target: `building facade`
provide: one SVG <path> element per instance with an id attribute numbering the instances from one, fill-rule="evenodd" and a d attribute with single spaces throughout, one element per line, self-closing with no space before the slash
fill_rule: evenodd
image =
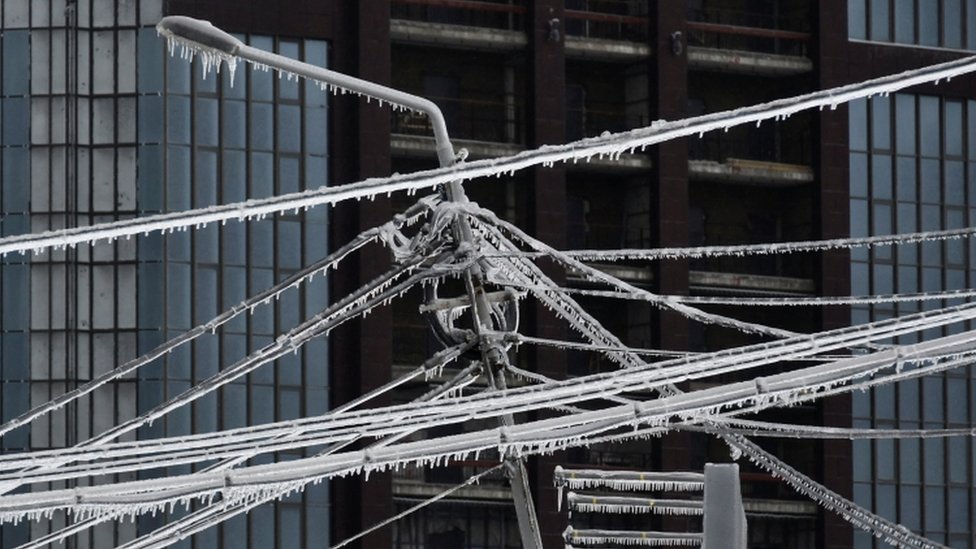
<path id="1" fill-rule="evenodd" d="M 168 52 L 152 26 L 164 15 L 181 14 L 209 20 L 253 45 L 431 98 L 443 109 L 454 143 L 477 159 L 743 106 L 954 59 L 976 49 L 976 0 L 691 0 L 687 2 L 632 0 L 254 0 L 3 0 L 0 32 L 0 230 L 4 236 L 231 202 L 437 166 L 427 121 L 251 69 L 208 76 Z M 970 226 L 976 222 L 976 84 L 963 78 L 775 123 L 672 141 L 617 160 L 525 170 L 507 179 L 467 183 L 469 196 L 556 248 L 643 248 L 803 240 Z M 4 421 L 158 345 L 270 286 L 407 206 L 409 198 L 397 196 L 268 219 L 5 259 L 0 268 L 2 417 Z M 135 439 L 203 432 L 313 415 L 346 402 L 420 363 L 438 348 L 417 311 L 422 295 L 413 294 L 219 390 L 125 437 Z M 976 276 L 975 249 L 963 241 L 849 252 L 604 265 L 614 275 L 660 294 L 802 296 L 930 291 L 968 287 Z M 264 344 L 386 269 L 387 253 L 368 250 L 349 259 L 334 278 L 318 278 L 81 401 L 2 438 L 3 452 L 66 447 L 149 410 Z M 942 440 L 764 442 L 765 447 L 841 494 L 954 548 L 974 546 L 976 451 L 968 438 Z M 491 466 L 487 460 L 328 482 L 177 543 L 184 547 L 316 547 L 339 542 Z M 972 427 L 976 419 L 976 386 L 970 371 L 780 411 L 777 421 L 854 427 Z M 510 489 L 499 475 L 359 540 L 359 547 L 434 548 L 504 548 L 520 546 Z M 648 441 L 596 446 L 530 460 L 530 477 L 546 547 L 561 547 L 567 516 L 557 508 L 551 473 L 555 465 L 658 470 L 701 470 L 706 461 L 728 461 L 728 450 L 703 435 L 682 433 Z M 741 464 L 752 548 L 869 547 L 873 543 L 769 475 Z M 683 351 L 717 350 L 753 342 L 752 337 L 637 304 L 613 304 L 584 299 L 589 310 L 628 345 Z M 807 333 L 915 310 L 908 306 L 746 311 L 715 308 L 734 317 Z M 527 347 L 515 355 L 519 365 L 557 379 L 597 372 L 610 366 L 583 352 Z M 185 514 L 185 510 L 132 523 L 102 524 L 68 541 L 74 547 L 118 546 Z M 0 546 L 12 548 L 67 526 L 65 516 L 53 520 L 0 528 Z M 539 305 L 522 311 L 527 334 L 567 340 L 570 330 Z M 430 388 L 416 382 L 380 402 L 406 402 Z M 670 518 L 651 521 L 652 529 L 696 528 L 694 521 Z M 608 527 L 633 525 L 624 519 L 595 516 L 573 519 Z M 552 272 L 560 284 L 579 287 L 585 282 Z"/>

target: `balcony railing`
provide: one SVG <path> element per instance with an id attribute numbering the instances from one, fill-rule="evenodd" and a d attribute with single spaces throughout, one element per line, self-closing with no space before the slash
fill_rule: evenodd
<path id="1" fill-rule="evenodd" d="M 391 18 L 402 19 L 432 23 L 437 23 L 505 30 L 522 31 L 524 27 L 526 8 L 523 0 L 391 0 Z"/>
<path id="2" fill-rule="evenodd" d="M 812 161 L 810 133 L 808 129 L 787 132 L 773 124 L 767 124 L 758 128 L 751 126 L 743 126 L 731 128 L 726 132 L 718 131 L 707 133 L 700 138 L 689 138 L 689 158 L 693 160 L 709 160 L 722 162 L 730 158 L 802 165 L 810 165 Z"/>
<path id="3" fill-rule="evenodd" d="M 393 474 L 394 480 L 404 482 L 446 484 L 454 485 L 459 484 L 472 477 L 496 466 L 497 462 L 481 460 L 461 460 L 452 461 L 444 467 L 428 468 L 407 468 L 396 470 Z M 503 471 L 499 470 L 491 473 L 479 480 L 479 485 L 491 485 L 496 486 L 507 485 L 508 481 Z"/>
<path id="4" fill-rule="evenodd" d="M 598 136 L 605 131 L 618 132 L 646 126 L 649 122 L 648 117 L 640 115 L 631 115 L 612 110 L 590 109 L 568 109 L 566 115 L 566 140 L 576 140 L 585 137 L 593 137 Z"/>
<path id="5" fill-rule="evenodd" d="M 428 97 L 442 109 L 451 138 L 502 143 L 521 143 L 523 139 L 522 109 L 518 101 L 463 99 L 436 97 Z M 432 132 L 427 116 L 406 111 L 394 113 L 392 129 L 393 133 L 401 134 L 431 136 Z"/>
<path id="6" fill-rule="evenodd" d="M 806 17 L 787 17 L 744 11 L 724 9 L 705 8 L 696 10 L 689 10 L 687 24 L 689 45 L 721 49 L 807 57 L 811 35 L 806 28 Z"/>
<path id="7" fill-rule="evenodd" d="M 567 0 L 565 4 L 565 31 L 567 35 L 603 39 L 642 42 L 647 41 L 648 21 L 646 14 L 646 2 L 633 0 Z"/>

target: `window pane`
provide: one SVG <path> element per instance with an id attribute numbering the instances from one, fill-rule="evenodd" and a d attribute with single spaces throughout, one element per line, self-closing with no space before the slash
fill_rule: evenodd
<path id="1" fill-rule="evenodd" d="M 921 9 L 918 11 L 919 29 L 919 44 L 929 46 L 939 46 L 939 13 L 937 9 Z M 923 0 L 933 4 L 932 0 Z"/>
<path id="2" fill-rule="evenodd" d="M 872 198 L 876 200 L 879 199 L 892 199 L 892 174 L 891 157 L 887 155 L 872 155 L 872 172 L 871 176 L 872 190 Z"/>
<path id="3" fill-rule="evenodd" d="M 919 97 L 919 114 L 920 152 L 922 156 L 936 157 L 940 155 L 940 126 L 939 99 L 935 97 L 925 96 Z"/>
<path id="4" fill-rule="evenodd" d="M 870 39 L 878 41 L 890 41 L 889 20 L 889 5 L 888 0 L 871 0 L 871 7 L 870 28 L 871 32 Z"/>
<path id="5" fill-rule="evenodd" d="M 849 145 L 852 150 L 867 151 L 867 102 L 863 99 L 859 99 L 849 103 Z"/>
<path id="6" fill-rule="evenodd" d="M 943 0 L 944 9 L 943 16 L 943 20 L 944 36 L 943 45 L 948 48 L 963 48 L 962 31 L 963 17 L 961 0 Z"/>
<path id="7" fill-rule="evenodd" d="M 916 184 L 916 163 L 914 157 L 898 157 L 896 161 L 897 197 L 899 201 L 912 202 L 917 201 Z"/>
<path id="8" fill-rule="evenodd" d="M 915 13 L 914 0 L 894 0 L 894 8 L 895 32 L 894 41 L 901 43 L 911 44 L 915 42 Z"/>
<path id="9" fill-rule="evenodd" d="M 960 101 L 946 101 L 944 105 L 945 109 L 945 154 L 948 156 L 962 156 L 964 139 L 963 132 L 963 103 Z"/>
<path id="10" fill-rule="evenodd" d="M 850 193 L 852 197 L 868 197 L 868 178 L 867 155 L 862 153 L 852 153 L 850 156 Z"/>
<path id="11" fill-rule="evenodd" d="M 872 143 L 872 149 L 891 150 L 891 111 L 890 98 L 878 96 L 870 101 L 872 121 L 871 133 Z"/>
<path id="12" fill-rule="evenodd" d="M 849 37 L 853 39 L 866 39 L 866 9 L 865 0 L 848 0 L 848 15 Z"/>

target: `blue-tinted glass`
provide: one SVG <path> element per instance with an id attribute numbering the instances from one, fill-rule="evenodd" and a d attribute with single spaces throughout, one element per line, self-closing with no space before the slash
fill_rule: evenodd
<path id="1" fill-rule="evenodd" d="M 924 267 L 922 270 L 922 291 L 927 292 L 942 291 L 942 273 L 941 268 L 935 267 Z"/>
<path id="2" fill-rule="evenodd" d="M 280 389 L 279 415 L 278 420 L 291 420 L 301 418 L 301 392 L 297 389 Z"/>
<path id="3" fill-rule="evenodd" d="M 938 97 L 924 96 L 919 96 L 919 120 L 920 152 L 922 156 L 935 157 L 940 156 L 941 152 L 940 141 L 941 133 L 939 101 Z"/>
<path id="4" fill-rule="evenodd" d="M 294 193 L 300 190 L 300 162 L 298 158 L 293 157 L 279 156 L 278 177 L 278 194 L 285 194 Z"/>
<path id="5" fill-rule="evenodd" d="M 900 487 L 900 499 L 899 503 L 900 509 L 899 523 L 914 531 L 919 530 L 921 525 L 921 489 L 917 486 L 903 486 Z"/>
<path id="6" fill-rule="evenodd" d="M 207 322 L 213 318 L 218 314 L 218 302 L 217 271 L 212 268 L 197 268 L 194 281 L 195 289 L 194 308 L 195 324 L 201 324 Z"/>
<path id="7" fill-rule="evenodd" d="M 941 422 L 944 420 L 943 397 L 943 378 L 935 376 L 930 376 L 923 379 L 923 399 L 924 405 L 923 409 L 925 422 Z"/>
<path id="8" fill-rule="evenodd" d="M 326 228 L 323 224 L 317 224 L 306 222 L 306 228 L 304 242 L 304 251 L 307 263 L 324 258 L 328 252 L 328 246 Z"/>
<path id="9" fill-rule="evenodd" d="M 296 153 L 301 152 L 302 120 L 301 115 L 301 108 L 297 105 L 280 105 L 278 108 L 278 119 L 277 123 L 278 131 L 278 140 L 277 147 L 280 152 L 290 153 Z"/>
<path id="10" fill-rule="evenodd" d="M 965 484 L 968 479 L 967 470 L 969 459 L 967 452 L 968 442 L 966 439 L 959 437 L 951 437 L 947 439 L 948 461 L 948 479 L 950 483 L 954 483 Z"/>
<path id="11" fill-rule="evenodd" d="M 964 122 L 963 107 L 963 103 L 959 101 L 946 100 L 945 105 L 945 122 L 944 126 L 945 152 L 946 156 L 963 156 L 964 142 L 963 126 Z"/>
<path id="12" fill-rule="evenodd" d="M 246 146 L 246 141 L 247 137 L 246 130 L 246 103 L 242 101 L 225 101 L 223 104 L 222 129 L 223 147 L 244 149 Z"/>
<path id="13" fill-rule="evenodd" d="M 223 203 L 239 202 L 247 199 L 247 154 L 242 151 L 226 150 L 223 152 L 222 173 L 222 186 L 221 190 Z"/>
<path id="14" fill-rule="evenodd" d="M 963 47 L 962 27 L 964 20 L 961 0 L 943 0 L 944 11 L 943 12 L 943 46 L 950 48 L 955 48 L 959 49 Z"/>
<path id="15" fill-rule="evenodd" d="M 848 32 L 849 38 L 856 39 L 864 39 L 867 37 L 866 30 L 866 11 L 865 0 L 848 0 Z"/>
<path id="16" fill-rule="evenodd" d="M 247 410 L 246 385 L 239 383 L 231 383 L 226 385 L 222 389 L 222 428 L 227 429 L 239 428 L 247 425 Z"/>
<path id="17" fill-rule="evenodd" d="M 867 155 L 862 153 L 851 153 L 850 158 L 850 195 L 853 197 L 868 197 L 868 178 Z"/>
<path id="18" fill-rule="evenodd" d="M 925 0 L 932 6 L 928 9 L 922 9 L 918 10 L 919 34 L 919 44 L 929 46 L 939 46 L 939 10 L 935 8 L 935 3 L 930 0 Z"/>
<path id="19" fill-rule="evenodd" d="M 1 36 L 3 56 L 2 71 L 3 80 L 2 91 L 3 95 L 9 96 L 16 95 L 25 95 L 29 93 L 30 83 L 30 35 L 28 30 L 5 30 Z"/>
<path id="20" fill-rule="evenodd" d="M 162 147 L 157 145 L 148 145 L 138 147 L 137 170 L 137 192 L 138 210 L 143 211 L 152 211 L 161 212 L 163 208 L 163 154 Z"/>
<path id="21" fill-rule="evenodd" d="M 31 178 L 30 169 L 30 149 L 26 148 L 4 148 L 2 155 L 2 174 L 3 178 L 2 193 L 2 201 L 3 211 L 9 213 L 21 212 L 26 213 L 30 207 Z"/>
<path id="22" fill-rule="evenodd" d="M 971 50 L 976 50 L 976 0 L 967 0 L 965 21 L 966 21 L 967 48 Z M 975 135 L 972 132 L 971 135 Z"/>
<path id="23" fill-rule="evenodd" d="M 143 28 L 138 30 L 137 46 L 138 50 L 138 61 L 136 65 L 138 83 L 137 88 L 141 93 L 163 92 L 163 87 L 165 48 L 164 41 L 158 37 L 154 28 Z"/>
<path id="24" fill-rule="evenodd" d="M 167 170 L 166 203 L 168 211 L 180 211 L 190 209 L 191 205 L 191 196 L 190 192 L 191 174 L 190 149 L 186 147 L 178 147 L 172 146 L 168 147 Z"/>
<path id="25" fill-rule="evenodd" d="M 895 98 L 896 110 L 896 117 L 895 121 L 896 129 L 896 146 L 898 154 L 911 155 L 916 155 L 916 135 L 915 112 L 915 95 L 898 94 Z"/>
<path id="26" fill-rule="evenodd" d="M 968 409 L 967 386 L 967 382 L 965 378 L 959 377 L 946 377 L 946 386 L 948 402 L 948 419 L 950 423 L 967 423 L 969 416 Z"/>
<path id="27" fill-rule="evenodd" d="M 191 134 L 190 135 L 191 123 L 190 98 L 186 97 L 170 95 L 167 99 L 168 110 L 167 111 L 167 136 L 170 143 L 175 144 L 190 144 Z"/>
<path id="28" fill-rule="evenodd" d="M 209 393 L 198 399 L 193 405 L 193 426 L 194 432 L 212 432 L 217 430 L 218 404 L 218 400 L 215 393 Z"/>
<path id="29" fill-rule="evenodd" d="M 286 548 L 298 548 L 302 547 L 301 543 L 302 533 L 301 507 L 292 505 L 282 505 L 280 511 L 280 521 L 279 530 L 280 536 L 279 543 L 279 547 Z"/>
<path id="30" fill-rule="evenodd" d="M 279 99 L 288 100 L 299 100 L 299 81 L 294 78 L 290 79 L 286 77 L 278 79 L 279 95 Z M 300 59 L 299 43 L 297 42 L 283 40 L 279 42 L 278 53 L 283 56 L 293 59 Z"/>
<path id="31" fill-rule="evenodd" d="M 899 440 L 899 478 L 902 483 L 919 483 L 921 479 L 920 444 L 920 439 L 906 439 Z"/>
<path id="32" fill-rule="evenodd" d="M 265 385 L 252 385 L 250 394 L 251 412 L 251 422 L 255 424 L 271 422 L 275 420 L 274 412 L 275 402 L 275 395 L 274 387 Z M 267 365 L 263 369 L 270 369 Z"/>
<path id="33" fill-rule="evenodd" d="M 217 338 L 213 336 L 202 337 L 195 340 L 193 349 L 194 359 L 193 367 L 194 371 L 194 380 L 198 382 L 217 374 L 220 368 L 220 364 L 219 347 Z M 211 288 L 210 292 L 216 295 L 216 290 Z M 217 427 L 215 423 L 210 430 L 215 430 Z M 213 409 L 215 419 L 217 409 Z M 211 397 L 216 393 L 210 393 Z"/>
<path id="34" fill-rule="evenodd" d="M 251 162 L 251 177 L 249 198 L 263 198 L 272 196 L 274 193 L 274 156 L 269 153 L 255 153 L 250 154 Z"/>
<path id="35" fill-rule="evenodd" d="M 190 268 L 188 264 L 170 263 L 167 267 L 167 326 L 174 328 L 190 328 L 190 320 L 191 294 L 190 292 L 191 282 Z"/>
<path id="36" fill-rule="evenodd" d="M 875 203 L 873 206 L 872 233 L 877 235 L 884 234 L 889 234 L 893 232 L 892 219 L 892 207 L 890 203 Z M 891 246 L 878 247 L 874 250 L 877 257 L 882 256 L 890 257 L 891 250 Z"/>
<path id="37" fill-rule="evenodd" d="M 191 93 L 191 64 L 177 55 L 166 57 L 167 66 L 166 71 L 167 83 L 166 88 L 169 93 L 175 93 L 187 95 Z"/>
<path id="38" fill-rule="evenodd" d="M 914 0 L 894 0 L 894 12 L 895 30 L 894 41 L 901 43 L 911 44 L 915 42 L 915 11 Z"/>
<path id="39" fill-rule="evenodd" d="M 164 289 L 163 284 L 162 265 L 154 263 L 140 263 L 137 268 L 137 277 L 138 289 L 137 293 L 138 305 L 138 320 L 140 329 L 155 328 L 162 328 L 163 324 L 162 312 L 164 311 L 163 303 Z"/>
<path id="40" fill-rule="evenodd" d="M 137 127 L 138 135 L 137 140 L 141 143 L 160 143 L 163 141 L 164 119 L 164 109 L 162 96 L 154 95 L 140 96 L 138 99 L 138 106 Z"/>
<path id="41" fill-rule="evenodd" d="M 957 205 L 962 206 L 966 204 L 965 189 L 966 184 L 965 180 L 964 165 L 962 161 L 946 161 L 944 165 L 945 170 L 944 174 L 945 186 L 945 202 L 950 205 Z"/>
<path id="42" fill-rule="evenodd" d="M 305 354 L 306 364 L 305 387 L 328 387 L 328 368 L 325 360 L 328 355 L 328 345 L 326 339 L 316 339 L 305 344 L 306 353 Z M 312 312 L 320 311 L 317 309 Z"/>
<path id="43" fill-rule="evenodd" d="M 251 224 L 250 242 L 251 250 L 251 264 L 255 266 L 265 267 L 269 267 L 273 266 L 275 250 L 274 244 L 274 226 L 271 219 Z"/>
<path id="44" fill-rule="evenodd" d="M 229 71 L 221 70 L 222 92 L 224 99 L 245 99 L 247 94 L 248 84 L 248 75 L 251 71 L 243 64 L 239 64 L 232 80 Z M 246 42 L 246 36 L 239 34 L 231 34 L 243 42 Z"/>
<path id="45" fill-rule="evenodd" d="M 327 186 L 328 182 L 328 168 L 326 158 L 305 156 L 305 189 L 312 189 Z M 314 207 L 306 214 L 324 219 L 327 215 L 327 209 L 323 207 Z M 973 181 L 976 181 L 976 170 L 974 170 Z"/>
<path id="46" fill-rule="evenodd" d="M 864 99 L 859 99 L 849 103 L 849 146 L 851 150 L 866 151 L 868 146 L 867 139 L 868 130 L 867 113 L 867 101 Z"/>
<path id="47" fill-rule="evenodd" d="M 937 204 L 941 202 L 941 184 L 940 163 L 934 159 L 922 159 L 920 169 L 921 179 L 920 183 L 921 199 L 923 203 Z M 923 226 L 926 222 L 923 218 Z"/>
<path id="48" fill-rule="evenodd" d="M 221 250 L 223 261 L 230 265 L 244 265 L 246 261 L 246 226 L 240 223 L 229 223 L 221 229 L 223 237 Z"/>
<path id="49" fill-rule="evenodd" d="M 918 380 L 907 380 L 898 384 L 899 402 L 899 416 L 901 421 L 916 422 L 920 420 L 919 401 L 919 384 Z"/>
<path id="50" fill-rule="evenodd" d="M 252 316 L 251 327 L 253 332 L 260 334 L 270 334 L 274 333 L 274 326 L 273 309 L 269 306 L 262 306 L 255 309 Z M 269 269 L 251 269 L 250 296 L 273 286 L 273 271 Z"/>
<path id="51" fill-rule="evenodd" d="M 971 160 L 976 161 L 976 101 L 971 100 L 967 102 L 967 108 L 968 128 L 967 132 L 968 150 L 968 159 Z"/>
<path id="52" fill-rule="evenodd" d="M 872 146 L 873 150 L 891 150 L 891 106 L 890 97 L 883 97 L 879 96 L 874 98 L 870 101 L 872 122 L 871 132 Z"/>
<path id="53" fill-rule="evenodd" d="M 872 174 L 871 179 L 873 199 L 892 199 L 892 170 L 891 157 L 887 155 L 872 155 Z"/>
<path id="54" fill-rule="evenodd" d="M 873 274 L 873 293 L 878 294 L 890 294 L 894 293 L 893 280 L 893 266 L 885 264 L 876 264 L 872 266 Z M 884 416 L 887 418 L 889 417 L 893 419 L 893 416 Z"/>
<path id="55" fill-rule="evenodd" d="M 30 279 L 29 266 L 24 264 L 9 264 L 2 267 L 3 286 L 2 290 L 3 302 L 2 306 L 3 324 L 4 330 L 24 330 L 28 329 L 30 302 Z M 11 362 L 5 360 L 4 372 L 13 367 Z M 26 371 L 29 361 L 26 361 L 22 364 Z M 4 354 L 8 351 L 5 347 Z M 5 339 L 4 344 L 9 343 Z"/>
<path id="56" fill-rule="evenodd" d="M 288 269 L 298 269 L 302 265 L 301 256 L 301 226 L 299 222 L 295 221 L 283 221 L 278 223 L 278 252 L 279 268 Z"/>
<path id="57" fill-rule="evenodd" d="M 250 108 L 251 117 L 250 120 L 250 145 L 251 149 L 255 150 L 272 151 L 274 146 L 274 108 L 272 104 L 266 103 L 251 103 Z"/>
<path id="58" fill-rule="evenodd" d="M 0 121 L 2 125 L 2 141 L 5 146 L 25 146 L 30 144 L 30 106 L 29 99 L 24 97 L 10 97 L 1 99 L 2 106 L 2 117 Z"/>
<path id="59" fill-rule="evenodd" d="M 299 292 L 295 291 L 290 291 L 282 294 L 279 299 L 278 313 L 279 317 L 278 322 L 280 331 L 289 331 L 299 324 L 300 310 Z M 288 377 L 282 374 L 282 384 L 287 382 L 283 380 L 288 379 L 287 383 L 296 385 L 300 384 L 300 368 L 298 364 L 298 356 L 293 353 L 287 357 L 283 357 L 280 361 L 294 362 L 293 374 L 297 373 L 298 378 Z"/>
<path id="60" fill-rule="evenodd" d="M 916 177 L 916 165 L 915 158 L 911 157 L 898 157 L 896 161 L 896 177 L 897 197 L 899 201 L 913 202 L 917 200 Z"/>
<path id="61" fill-rule="evenodd" d="M 195 130 L 196 144 L 200 146 L 217 146 L 219 138 L 218 103 L 217 99 L 201 98 L 195 99 Z"/>
<path id="62" fill-rule="evenodd" d="M 274 508 L 266 505 L 258 507 L 250 512 L 251 519 L 250 524 L 250 535 L 253 547 L 274 547 L 276 534 Z"/>
<path id="63" fill-rule="evenodd" d="M 890 41 L 891 37 L 889 28 L 890 20 L 889 7 L 888 0 L 870 0 L 871 7 L 870 28 L 870 39 L 878 41 Z"/>
<path id="64" fill-rule="evenodd" d="M 957 488 L 953 488 L 949 490 L 949 512 L 948 523 L 950 532 L 967 532 L 971 526 L 969 519 L 969 495 L 967 489 Z M 960 546 L 953 543 L 953 547 Z"/>
<path id="65" fill-rule="evenodd" d="M 868 263 L 856 262 L 851 265 L 852 272 L 851 281 L 851 290 L 853 295 L 867 295 L 871 293 L 868 286 L 869 282 L 868 271 Z"/>
<path id="66" fill-rule="evenodd" d="M 868 236 L 868 204 L 867 200 L 853 199 L 850 202 L 850 215 L 851 235 L 855 237 Z"/>
<path id="67" fill-rule="evenodd" d="M 886 420 L 895 420 L 895 408 L 894 387 L 889 385 L 873 388 L 874 406 L 874 415 L 875 419 Z M 885 292 L 875 292 L 878 293 L 892 293 L 889 291 Z"/>
<path id="68" fill-rule="evenodd" d="M 248 547 L 248 521 L 246 516 L 242 515 L 238 515 L 227 520 L 222 527 L 224 544 L 231 547 Z"/>
<path id="69" fill-rule="evenodd" d="M 892 521 L 897 520 L 896 493 L 896 489 L 895 485 L 889 484 L 875 484 L 876 508 L 876 512 L 883 517 L 887 518 Z"/>
<path id="70" fill-rule="evenodd" d="M 876 469 L 875 473 L 877 479 L 886 480 L 894 480 L 895 476 L 895 463 L 894 440 L 875 440 L 875 445 Z"/>
<path id="71" fill-rule="evenodd" d="M 237 267 L 223 266 L 223 275 L 221 288 L 223 293 L 222 298 L 222 308 L 226 310 L 246 300 L 247 296 L 246 269 L 242 267 Z M 246 316 L 239 316 L 227 324 L 227 330 L 231 332 L 237 332 L 242 333 L 246 331 Z"/>
<path id="72" fill-rule="evenodd" d="M 314 154 L 323 155 L 327 154 L 327 146 L 328 122 L 326 109 L 322 108 L 305 108 L 305 151 L 309 154 Z"/>
<path id="73" fill-rule="evenodd" d="M 274 99 L 273 88 L 274 81 L 276 77 L 272 71 L 252 70 L 249 70 L 252 99 L 260 101 L 271 101 Z M 250 40 L 250 45 L 259 49 L 272 52 L 274 48 L 273 41 L 270 37 L 255 37 Z"/>
<path id="74" fill-rule="evenodd" d="M 945 491 L 943 488 L 931 487 L 926 486 L 924 490 L 924 526 L 927 531 L 933 530 L 944 531 L 945 527 L 945 501 L 944 503 Z M 928 538 L 934 540 L 938 539 L 933 532 L 926 532 Z"/>

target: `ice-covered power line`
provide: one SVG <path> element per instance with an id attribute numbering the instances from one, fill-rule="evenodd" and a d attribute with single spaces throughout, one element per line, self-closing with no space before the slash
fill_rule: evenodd
<path id="1" fill-rule="evenodd" d="M 674 121 L 658 121 L 649 127 L 577 141 L 562 145 L 549 145 L 507 157 L 474 161 L 438 169 L 374 179 L 242 202 L 74 228 L 0 238 L 0 256 L 14 252 L 37 252 L 51 247 L 60 248 L 101 241 L 111 241 L 156 231 L 172 231 L 218 223 L 260 218 L 294 210 L 299 211 L 321 205 L 403 191 L 409 192 L 482 177 L 497 177 L 535 166 L 550 166 L 558 162 L 577 162 L 605 156 L 616 158 L 622 154 L 669 140 L 766 120 L 780 119 L 805 110 L 835 106 L 857 99 L 894 92 L 912 86 L 965 75 L 976 70 L 976 56 L 961 59 L 854 84 L 742 108 Z"/>
<path id="2" fill-rule="evenodd" d="M 820 439 L 843 439 L 852 440 L 875 439 L 908 439 L 976 436 L 976 428 L 922 429 L 891 429 L 845 428 L 766 422 L 730 418 L 719 421 L 709 421 L 707 425 L 681 425 L 678 429 L 705 432 L 712 434 L 736 434 L 753 437 L 757 436 L 783 438 Z"/>

